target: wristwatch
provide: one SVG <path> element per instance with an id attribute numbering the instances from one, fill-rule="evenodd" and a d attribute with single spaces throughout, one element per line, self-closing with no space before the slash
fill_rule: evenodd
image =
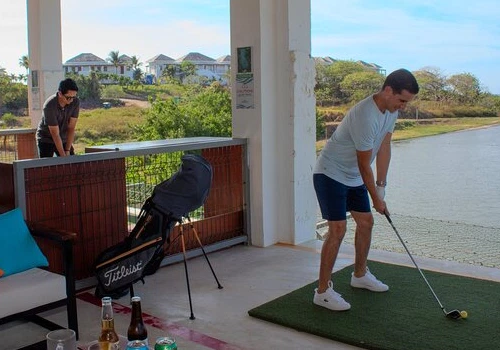
<path id="1" fill-rule="evenodd" d="M 377 180 L 376 182 L 376 186 L 383 187 L 384 187 L 388 184 L 387 183 L 385 180 L 381 181 Z"/>

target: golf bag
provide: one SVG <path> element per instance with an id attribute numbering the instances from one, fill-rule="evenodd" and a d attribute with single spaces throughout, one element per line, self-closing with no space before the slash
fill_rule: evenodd
<path id="1" fill-rule="evenodd" d="M 141 209 L 136 225 L 124 241 L 110 247 L 101 252 L 96 259 L 94 269 L 98 283 L 94 294 L 98 297 L 107 296 L 118 298 L 128 293 L 133 284 L 140 280 L 144 281 L 144 277 L 155 273 L 159 267 L 164 257 L 164 242 L 170 243 L 170 234 L 174 226 L 178 223 L 182 223 L 182 218 L 203 205 L 209 193 L 212 179 L 212 167 L 203 157 L 192 154 L 182 156 L 181 168 L 168 179 L 155 186 L 152 195 L 146 200 Z"/>

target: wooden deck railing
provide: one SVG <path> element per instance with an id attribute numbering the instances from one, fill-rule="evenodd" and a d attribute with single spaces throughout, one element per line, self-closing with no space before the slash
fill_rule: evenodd
<path id="1" fill-rule="evenodd" d="M 76 274 L 78 280 L 93 276 L 93 265 L 96 257 L 104 249 L 123 240 L 134 225 L 134 215 L 140 208 L 142 201 L 136 199 L 138 187 L 145 191 L 139 199 L 149 196 L 153 187 L 173 174 L 180 166 L 180 156 L 185 152 L 199 153 L 209 161 L 213 168 L 213 180 L 209 196 L 202 208 L 191 215 L 206 252 L 249 241 L 245 226 L 247 211 L 244 194 L 246 193 L 245 141 L 227 138 L 188 138 L 153 142 L 110 145 L 111 152 L 106 146 L 90 148 L 88 154 L 69 157 L 13 161 L 11 165 L 12 183 L 16 207 L 20 207 L 28 220 L 43 223 L 49 226 L 78 233 L 74 249 Z M 182 260 L 180 240 L 176 239 L 179 233 L 177 227 L 170 233 L 171 243 L 165 246 L 166 255 L 165 264 Z M 185 229 L 186 247 L 192 255 L 197 255 L 198 243 L 190 230 Z M 56 271 L 62 267 L 48 247 L 41 246 L 48 257 L 50 264 Z"/>

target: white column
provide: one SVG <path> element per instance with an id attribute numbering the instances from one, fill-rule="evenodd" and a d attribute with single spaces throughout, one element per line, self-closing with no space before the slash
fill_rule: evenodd
<path id="1" fill-rule="evenodd" d="M 62 62 L 61 31 L 61 13 L 60 0 L 27 0 L 28 46 L 29 67 L 28 88 L 28 98 L 29 112 L 32 127 L 36 127 L 41 117 L 43 104 L 47 97 L 55 93 L 59 83 L 64 77 Z"/>
<path id="2" fill-rule="evenodd" d="M 314 95 L 315 69 L 311 56 L 310 13 L 310 1 L 288 0 L 265 1 L 259 0 L 231 0 L 231 34 L 233 122 L 233 136 L 248 138 L 250 178 L 250 232 L 253 245 L 266 246 L 279 242 L 297 244 L 315 237 L 316 209 L 316 199 L 312 183 L 312 171 L 315 160 L 315 99 Z M 238 85 L 238 48 L 251 47 L 251 72 L 253 76 L 253 85 Z M 237 105 L 242 102 L 251 108 L 243 109 Z"/>

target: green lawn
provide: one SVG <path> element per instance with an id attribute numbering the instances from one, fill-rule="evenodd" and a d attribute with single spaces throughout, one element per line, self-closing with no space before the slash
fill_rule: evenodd
<path id="1" fill-rule="evenodd" d="M 500 125 L 500 117 L 491 117 L 485 118 L 475 117 L 473 118 L 437 118 L 429 120 L 430 119 L 419 121 L 412 121 L 411 126 L 408 126 L 402 130 L 396 130 L 393 136 L 393 140 L 402 140 L 420 137 L 436 135 L 456 131 L 475 128 L 485 127 L 493 125 Z M 324 146 L 326 140 L 321 140 L 316 143 L 316 147 L 317 151 L 321 150 Z M 400 121 L 404 123 L 406 121 Z"/>
<path id="2" fill-rule="evenodd" d="M 393 136 L 393 140 L 401 140 L 419 137 L 436 135 L 456 131 L 487 126 L 500 124 L 500 117 L 489 118 L 449 118 L 445 119 L 443 118 L 433 119 L 432 123 L 416 122 L 415 126 L 402 130 L 396 130 Z"/>
<path id="3" fill-rule="evenodd" d="M 89 110 L 81 110 L 76 133 L 75 146 L 77 153 L 83 152 L 85 147 L 90 145 L 103 144 L 115 142 L 120 142 L 133 141 L 134 137 L 131 126 L 142 123 L 143 119 L 143 108 L 137 107 L 114 107 L 109 109 L 105 109 L 101 108 Z"/>

